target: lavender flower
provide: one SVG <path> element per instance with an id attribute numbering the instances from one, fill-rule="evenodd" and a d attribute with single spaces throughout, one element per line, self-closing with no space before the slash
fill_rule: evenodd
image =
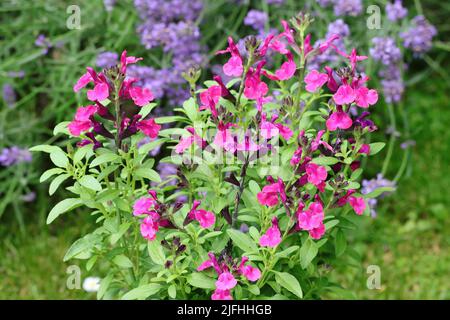
<path id="1" fill-rule="evenodd" d="M 316 0 L 316 1 L 321 7 L 325 7 L 328 6 L 333 3 L 334 0 Z"/>
<path id="2" fill-rule="evenodd" d="M 106 11 L 111 12 L 113 10 L 116 3 L 116 0 L 103 0 L 104 6 L 106 10 Z"/>
<path id="3" fill-rule="evenodd" d="M 432 39 L 437 33 L 437 29 L 427 21 L 425 17 L 421 15 L 415 17 L 412 21 L 412 25 L 407 31 L 400 33 L 400 37 L 405 41 L 403 43 L 405 47 L 411 49 L 414 53 L 415 56 L 420 55 L 430 50 L 432 46 Z"/>
<path id="4" fill-rule="evenodd" d="M 378 174 L 376 178 L 369 180 L 363 180 L 362 185 L 361 194 L 368 194 L 380 188 L 385 187 L 389 187 L 396 188 L 395 182 L 383 178 L 382 174 Z M 383 198 L 392 193 L 390 192 L 384 192 L 376 198 L 368 199 L 368 203 L 370 210 L 371 216 L 374 217 L 377 215 L 376 208 L 378 200 Z"/>
<path id="5" fill-rule="evenodd" d="M 48 53 L 49 50 L 52 46 L 51 42 L 49 40 L 45 35 L 41 34 L 39 34 L 35 41 L 35 45 L 38 47 L 43 47 L 42 52 L 44 55 Z"/>
<path id="6" fill-rule="evenodd" d="M 284 0 L 266 0 L 266 3 L 269 5 L 280 5 L 284 4 Z"/>
<path id="7" fill-rule="evenodd" d="M 357 16 L 362 13 L 363 8 L 361 0 L 333 0 L 334 8 L 334 14 L 337 16 Z"/>
<path id="8" fill-rule="evenodd" d="M 387 3 L 385 8 L 387 16 L 389 20 L 394 21 L 402 19 L 407 16 L 408 10 L 402 6 L 402 1 L 400 0 L 394 0 L 396 1 L 392 3 L 390 2 Z"/>
<path id="9" fill-rule="evenodd" d="M 7 83 L 5 83 L 2 88 L 2 93 L 3 99 L 8 107 L 11 108 L 13 108 L 16 102 L 17 98 L 15 91 L 11 84 Z"/>
<path id="10" fill-rule="evenodd" d="M 101 68 L 109 68 L 117 64 L 118 62 L 118 54 L 113 52 L 102 52 L 97 55 L 96 61 L 96 65 Z"/>
<path id="11" fill-rule="evenodd" d="M 379 61 L 383 64 L 388 66 L 393 64 L 401 59 L 401 50 L 397 47 L 394 39 L 390 37 L 376 37 L 371 40 L 375 47 L 370 48 L 370 53 L 374 60 Z"/>
<path id="12" fill-rule="evenodd" d="M 28 149 L 24 149 L 20 148 L 17 146 L 13 146 L 9 148 L 3 148 L 1 152 L 0 153 L 0 165 L 5 167 L 14 165 L 19 163 L 26 162 L 31 162 L 32 160 L 32 156 Z"/>
<path id="13" fill-rule="evenodd" d="M 403 80 L 400 78 L 396 78 L 398 79 L 385 79 L 381 80 L 381 82 L 383 89 L 383 94 L 387 103 L 391 103 L 398 102 L 401 100 L 405 88 Z"/>
<path id="14" fill-rule="evenodd" d="M 23 200 L 21 201 L 28 202 L 33 202 L 36 198 L 36 193 L 33 191 L 30 192 L 26 194 L 22 195 L 21 199 Z"/>
<path id="15" fill-rule="evenodd" d="M 264 32 L 265 23 L 266 24 L 268 20 L 268 16 L 265 12 L 257 10 L 251 9 L 247 14 L 247 15 L 244 20 L 244 24 L 251 27 L 260 33 Z"/>
<path id="16" fill-rule="evenodd" d="M 416 145 L 416 141 L 414 140 L 407 140 L 402 143 L 401 143 L 400 147 L 403 149 L 406 149 L 412 147 Z"/>
<path id="17" fill-rule="evenodd" d="M 25 75 L 25 71 L 21 70 L 17 71 L 9 71 L 7 74 L 8 77 L 11 78 L 23 78 Z"/>

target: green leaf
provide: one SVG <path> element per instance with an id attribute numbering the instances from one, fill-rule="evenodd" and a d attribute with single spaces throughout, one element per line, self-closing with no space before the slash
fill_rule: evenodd
<path id="1" fill-rule="evenodd" d="M 63 174 L 58 176 L 50 183 L 49 190 L 49 195 L 53 195 L 54 193 L 58 188 L 61 184 L 63 182 L 71 175 L 68 174 Z"/>
<path id="2" fill-rule="evenodd" d="M 188 120 L 184 117 L 178 116 L 167 116 L 165 117 L 160 117 L 155 119 L 155 122 L 158 124 L 163 124 L 177 122 L 184 121 Z"/>
<path id="3" fill-rule="evenodd" d="M 318 165 L 333 165 L 339 162 L 339 160 L 333 157 L 318 157 L 313 159 L 312 162 Z"/>
<path id="4" fill-rule="evenodd" d="M 297 279 L 292 275 L 286 272 L 276 272 L 275 276 L 277 283 L 301 299 L 303 298 L 303 293 L 300 285 Z"/>
<path id="5" fill-rule="evenodd" d="M 64 263 L 65 262 L 73 258 L 82 253 L 84 253 L 88 252 L 101 240 L 101 236 L 97 234 L 88 234 L 85 236 L 75 241 L 67 251 L 63 259 Z"/>
<path id="6" fill-rule="evenodd" d="M 80 148 L 78 148 L 73 157 L 73 163 L 75 164 L 81 161 L 86 155 L 91 149 L 92 151 L 92 147 L 91 145 L 87 145 Z"/>
<path id="7" fill-rule="evenodd" d="M 246 234 L 237 230 L 233 229 L 229 229 L 228 228 L 227 233 L 232 240 L 234 244 L 244 251 L 245 252 L 257 252 L 258 248 L 252 239 Z"/>
<path id="8" fill-rule="evenodd" d="M 134 172 L 135 176 L 143 178 L 146 178 L 152 181 L 159 183 L 161 182 L 161 179 L 158 173 L 155 171 L 151 169 L 147 168 L 139 168 Z"/>
<path id="9" fill-rule="evenodd" d="M 143 285 L 131 290 L 128 292 L 123 296 L 122 296 L 121 300 L 140 300 L 145 299 L 159 292 L 162 287 L 160 284 L 154 283 L 149 284 Z"/>
<path id="10" fill-rule="evenodd" d="M 103 297 L 107 290 L 110 284 L 113 279 L 113 275 L 111 272 L 110 274 L 101 280 L 99 289 L 97 293 L 97 299 L 101 299 Z"/>
<path id="11" fill-rule="evenodd" d="M 189 275 L 187 279 L 188 283 L 195 287 L 205 289 L 215 289 L 215 284 L 216 280 L 207 276 L 203 273 L 197 272 L 195 272 L 190 275 Z"/>
<path id="12" fill-rule="evenodd" d="M 63 151 L 59 147 L 50 145 L 38 145 L 29 149 L 30 151 L 35 152 L 43 152 L 50 153 L 60 150 L 58 151 Z"/>
<path id="13" fill-rule="evenodd" d="M 253 180 L 252 179 L 249 183 L 249 188 L 252 193 L 256 195 L 261 191 L 261 189 L 259 185 Z"/>
<path id="14" fill-rule="evenodd" d="M 343 254 L 344 253 L 347 246 L 347 242 L 345 236 L 345 235 L 342 230 L 338 230 L 336 234 L 335 243 L 335 252 L 336 256 L 339 256 Z"/>
<path id="15" fill-rule="evenodd" d="M 164 143 L 166 139 L 157 139 L 159 140 L 152 141 L 143 145 L 138 149 L 138 153 L 141 154 L 146 154 L 158 146 Z"/>
<path id="16" fill-rule="evenodd" d="M 362 195 L 364 199 L 365 198 L 367 199 L 372 198 L 376 198 L 382 194 L 382 193 L 387 192 L 395 192 L 396 188 L 392 187 L 380 187 L 371 192 L 367 194 Z"/>
<path id="17" fill-rule="evenodd" d="M 197 119 L 199 114 L 197 105 L 194 99 L 191 96 L 191 98 L 187 100 L 183 103 L 183 107 L 184 111 L 190 120 L 193 122 Z"/>
<path id="18" fill-rule="evenodd" d="M 60 215 L 73 209 L 81 205 L 84 202 L 80 199 L 76 198 L 67 198 L 55 205 L 48 215 L 46 223 L 49 224 L 53 221 Z"/>
<path id="19" fill-rule="evenodd" d="M 369 144 L 370 148 L 370 155 L 374 155 L 378 153 L 385 147 L 386 143 L 382 142 L 377 142 Z"/>
<path id="20" fill-rule="evenodd" d="M 318 252 L 318 248 L 315 242 L 309 238 L 308 238 L 302 246 L 300 250 L 300 259 L 301 267 L 305 270 L 316 256 Z"/>
<path id="21" fill-rule="evenodd" d="M 62 133 L 68 135 L 70 135 L 70 133 L 67 126 L 71 122 L 67 121 L 65 121 L 56 125 L 53 131 L 53 135 L 56 136 L 58 134 Z"/>
<path id="22" fill-rule="evenodd" d="M 118 266 L 122 268 L 132 268 L 133 266 L 133 264 L 129 258 L 122 254 L 114 257 L 112 261 Z"/>
<path id="23" fill-rule="evenodd" d="M 141 108 L 139 112 L 139 115 L 141 115 L 141 118 L 144 119 L 153 109 L 156 105 L 156 103 L 149 103 Z"/>
<path id="24" fill-rule="evenodd" d="M 157 241 L 149 241 L 147 246 L 149 255 L 153 262 L 159 265 L 164 265 L 166 260 L 166 259 L 162 245 Z"/>
<path id="25" fill-rule="evenodd" d="M 60 150 L 54 150 L 54 151 L 50 153 L 50 158 L 55 165 L 59 167 L 66 168 L 69 162 L 69 160 L 67 156 L 63 151 L 59 149 Z"/>
<path id="26" fill-rule="evenodd" d="M 169 286 L 168 290 L 168 294 L 170 298 L 175 299 L 176 297 L 176 286 L 173 284 Z"/>
<path id="27" fill-rule="evenodd" d="M 116 160 L 120 159 L 120 156 L 114 153 L 110 152 L 106 153 L 105 153 L 97 157 L 91 162 L 90 166 L 91 168 L 107 162 L 112 162 Z"/>
<path id="28" fill-rule="evenodd" d="M 53 169 L 46 170 L 40 177 L 39 181 L 40 183 L 44 182 L 51 177 L 56 174 L 59 174 L 64 172 L 66 171 L 60 168 L 51 168 Z"/>
<path id="29" fill-rule="evenodd" d="M 81 185 L 89 189 L 96 191 L 101 191 L 102 189 L 101 185 L 97 180 L 96 178 L 90 175 L 85 175 L 78 181 Z"/>

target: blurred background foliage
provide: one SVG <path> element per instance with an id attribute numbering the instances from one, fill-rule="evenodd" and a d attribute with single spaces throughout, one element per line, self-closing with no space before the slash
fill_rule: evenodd
<path id="1" fill-rule="evenodd" d="M 403 1 L 411 17 L 422 12 L 439 32 L 433 40 L 433 48 L 419 59 L 407 55 L 408 67 L 403 98 L 393 109 L 395 127 L 402 136 L 385 133 L 394 124 L 388 106 L 381 100 L 376 107 L 376 121 L 380 129 L 374 136 L 374 141 L 392 140 L 392 153 L 386 166 L 387 148 L 366 164 L 366 179 L 371 179 L 384 169 L 385 176 L 397 180 L 397 192 L 379 201 L 376 219 L 364 218 L 348 244 L 361 254 L 327 269 L 332 279 L 343 287 L 332 291 L 323 298 L 394 299 L 450 299 L 450 282 L 448 278 L 450 260 L 449 196 L 450 133 L 447 126 L 450 122 L 449 93 L 449 25 L 450 4 L 439 0 Z M 125 47 L 132 55 L 144 57 L 144 62 L 156 68 L 165 68 L 169 54 L 158 48 L 149 49 L 142 45 L 137 28 L 142 22 L 132 0 L 117 1 L 111 11 L 105 6 L 115 1 L 71 1 L 51 0 L 21 1 L 7 0 L 0 3 L 0 84 L 5 92 L 5 83 L 13 88 L 15 99 L 12 106 L 5 96 L 0 107 L 0 149 L 15 146 L 25 148 L 58 140 L 51 133 L 56 123 L 72 118 L 75 108 L 82 103 L 81 97 L 73 93 L 72 87 L 87 65 L 95 66 L 97 55 L 105 51 L 120 53 Z M 39 185 L 39 175 L 50 166 L 43 158 L 33 154 L 33 159 L 11 166 L 0 166 L 0 299 L 92 299 L 96 295 L 79 290 L 67 290 L 66 284 L 68 264 L 62 262 L 62 257 L 72 241 L 90 230 L 93 221 L 87 212 L 76 211 L 48 227 L 44 220 L 50 208 L 64 196 L 62 191 L 49 198 L 47 193 L 48 185 Z M 225 46 L 228 34 L 236 39 L 255 32 L 252 28 L 244 24 L 245 17 L 252 8 L 267 12 L 269 19 L 265 24 L 278 28 L 280 19 L 288 19 L 293 13 L 305 8 L 317 15 L 312 31 L 316 39 L 325 34 L 328 23 L 335 19 L 332 9 L 321 9 L 316 2 L 295 0 L 273 1 L 205 0 L 203 9 L 195 21 L 200 31 L 199 41 L 203 64 L 214 71 L 214 63 L 221 63 L 213 54 L 216 50 Z M 368 16 L 363 12 L 359 17 L 344 17 L 350 26 L 352 46 L 369 48 L 373 33 L 365 28 L 353 28 Z M 370 265 L 380 265 L 382 289 L 369 291 L 366 286 L 367 277 L 366 268 Z M 81 29 L 69 30 L 66 26 L 68 5 L 76 3 L 81 9 Z M 170 112 L 173 104 L 165 95 L 160 98 L 163 112 Z M 387 1 L 364 1 L 364 8 L 373 2 L 383 8 Z M 402 150 L 401 144 L 410 141 L 410 146 Z M 269 2 L 284 2 L 278 6 Z M 38 43 L 40 34 L 46 37 Z M 90 275 L 82 272 L 83 279 Z M 211 73 L 204 73 L 204 80 Z"/>

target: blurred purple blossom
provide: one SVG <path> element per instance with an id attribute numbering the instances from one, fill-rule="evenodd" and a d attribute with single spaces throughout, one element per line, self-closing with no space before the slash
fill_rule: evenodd
<path id="1" fill-rule="evenodd" d="M 266 12 L 253 9 L 252 8 L 247 14 L 244 20 L 244 24 L 251 27 L 260 33 L 263 33 L 264 31 L 265 26 L 268 20 L 268 16 Z"/>
<path id="2" fill-rule="evenodd" d="M 400 0 L 396 0 L 393 2 L 389 2 L 387 3 L 385 8 L 387 16 L 389 20 L 394 21 L 402 19 L 407 16 L 408 10 L 404 7 L 402 5 L 402 1 Z"/>
<path id="3" fill-rule="evenodd" d="M 26 194 L 22 195 L 21 199 L 23 200 L 21 201 L 28 202 L 33 202 L 36 198 L 36 193 L 33 191 L 30 192 Z"/>
<path id="4" fill-rule="evenodd" d="M 437 33 L 437 29 L 427 21 L 425 17 L 421 15 L 415 17 L 412 21 L 412 25 L 407 31 L 400 33 L 400 37 L 403 39 L 403 43 L 405 47 L 411 49 L 414 53 L 415 56 L 420 55 L 430 50 L 432 46 L 432 39 Z"/>
<path id="5" fill-rule="evenodd" d="M 100 68 L 104 69 L 105 68 L 109 68 L 117 64 L 118 62 L 118 54 L 114 52 L 102 52 L 97 55 L 96 61 L 96 65 Z"/>
<path id="6" fill-rule="evenodd" d="M 284 0 L 266 0 L 266 3 L 269 5 L 280 5 L 284 4 Z"/>
<path id="7" fill-rule="evenodd" d="M 114 8 L 114 7 L 116 4 L 116 0 L 103 0 L 104 6 L 106 10 L 106 11 L 111 12 Z"/>
<path id="8" fill-rule="evenodd" d="M 32 160 L 32 156 L 29 150 L 28 149 L 24 149 L 17 146 L 13 146 L 8 148 L 3 148 L 0 153 L 0 165 L 5 166 L 5 167 L 14 165 L 23 162 L 31 162 Z"/>
<path id="9" fill-rule="evenodd" d="M 3 99 L 8 107 L 11 108 L 13 108 L 16 102 L 17 98 L 17 96 L 14 89 L 12 85 L 8 83 L 5 83 L 2 87 L 2 93 Z"/>
<path id="10" fill-rule="evenodd" d="M 334 5 L 334 14 L 337 16 L 357 16 L 362 13 L 363 9 L 362 0 L 333 0 L 332 2 Z"/>
<path id="11" fill-rule="evenodd" d="M 378 174 L 376 178 L 369 180 L 363 180 L 362 185 L 361 194 L 368 194 L 380 188 L 385 187 L 389 187 L 396 188 L 395 182 L 389 180 L 384 178 L 382 174 Z M 384 192 L 376 198 L 368 199 L 368 203 L 370 210 L 371 216 L 375 218 L 377 214 L 376 207 L 379 199 L 381 199 L 393 192 Z"/>
<path id="12" fill-rule="evenodd" d="M 21 70 L 17 71 L 9 71 L 7 74 L 8 77 L 11 78 L 23 78 L 25 75 L 25 71 Z"/>
<path id="13" fill-rule="evenodd" d="M 50 41 L 45 35 L 41 34 L 36 38 L 35 43 L 35 45 L 38 47 L 43 47 L 42 52 L 44 55 L 47 54 L 52 45 Z"/>
<path id="14" fill-rule="evenodd" d="M 388 66 L 393 64 L 398 61 L 402 58 L 401 51 L 396 45 L 394 38 L 390 37 L 376 37 L 371 40 L 374 45 L 370 50 L 370 54 L 375 61 L 379 61 L 383 64 Z"/>
<path id="15" fill-rule="evenodd" d="M 407 140 L 402 143 L 401 143 L 400 147 L 403 149 L 408 149 L 406 148 L 414 147 L 416 145 L 416 141 L 414 140 Z"/>

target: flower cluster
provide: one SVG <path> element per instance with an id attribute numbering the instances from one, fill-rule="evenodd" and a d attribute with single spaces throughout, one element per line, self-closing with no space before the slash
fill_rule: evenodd
<path id="1" fill-rule="evenodd" d="M 375 179 L 367 180 L 363 180 L 362 185 L 361 194 L 368 194 L 380 188 L 386 187 L 395 188 L 396 186 L 395 182 L 389 180 L 384 178 L 382 174 L 378 174 Z M 377 215 L 376 208 L 379 198 L 380 199 L 390 194 L 390 192 L 384 192 L 376 198 L 372 198 L 368 200 L 368 204 L 370 209 L 371 216 L 374 217 Z"/>
<path id="2" fill-rule="evenodd" d="M 332 5 L 334 10 L 334 14 L 337 16 L 357 16 L 361 14 L 363 9 L 362 0 L 317 0 L 317 3 L 323 7 L 327 6 Z"/>
<path id="3" fill-rule="evenodd" d="M 12 85 L 8 83 L 5 83 L 2 87 L 2 96 L 5 103 L 9 108 L 13 108 L 16 102 L 17 98 L 16 92 L 15 91 Z"/>
<path id="4" fill-rule="evenodd" d="M 32 156 L 28 149 L 24 149 L 17 146 L 13 146 L 8 148 L 3 148 L 0 153 L 0 165 L 6 167 L 10 166 L 24 162 L 31 162 L 32 160 Z"/>
<path id="5" fill-rule="evenodd" d="M 86 138 L 79 143 L 80 145 L 93 144 L 95 148 L 101 147 L 101 142 L 95 138 L 95 133 L 107 138 L 116 139 L 117 148 L 121 148 L 121 141 L 140 131 L 150 138 L 156 138 L 160 129 L 160 125 L 156 124 L 154 119 L 140 119 L 143 117 L 139 113 L 139 109 L 151 102 L 154 98 L 152 92 L 147 88 L 143 88 L 135 84 L 139 79 L 131 78 L 125 79 L 127 66 L 143 59 L 137 57 L 127 56 L 126 50 L 122 52 L 119 65 L 98 73 L 93 69 L 88 67 L 86 72 L 77 82 L 72 89 L 77 92 L 91 83 L 93 84 L 93 88 L 87 91 L 87 98 L 94 104 L 86 106 L 82 106 L 77 109 L 74 119 L 68 126 L 69 131 L 72 135 L 77 136 L 84 134 Z M 101 119 L 113 122 L 116 128 L 115 136 L 100 120 Z M 105 105 L 105 101 L 113 101 L 115 110 L 112 113 Z M 130 103 L 135 106 L 131 109 L 125 105 Z"/>
<path id="6" fill-rule="evenodd" d="M 430 50 L 432 45 L 432 39 L 437 33 L 436 28 L 428 22 L 424 16 L 420 15 L 415 17 L 412 21 L 412 25 L 409 29 L 404 32 L 400 33 L 400 37 L 403 39 L 403 43 L 405 47 L 411 49 L 415 55 L 420 55 Z"/>

